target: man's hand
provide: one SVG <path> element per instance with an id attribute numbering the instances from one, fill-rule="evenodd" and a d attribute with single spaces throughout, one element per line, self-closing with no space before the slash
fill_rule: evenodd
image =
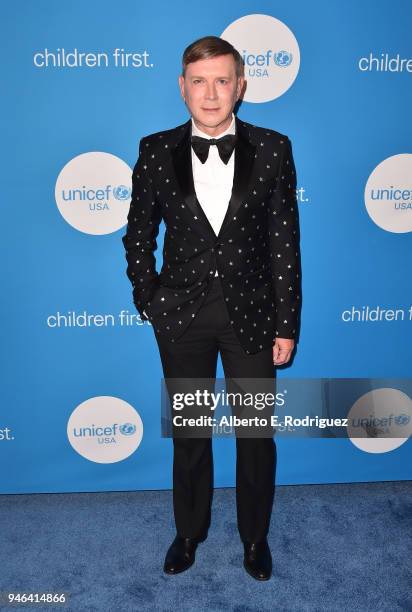
<path id="1" fill-rule="evenodd" d="M 293 350 L 295 341 L 292 339 L 277 338 L 273 347 L 273 363 L 276 365 L 281 365 L 286 363 L 290 360 L 291 354 Z"/>

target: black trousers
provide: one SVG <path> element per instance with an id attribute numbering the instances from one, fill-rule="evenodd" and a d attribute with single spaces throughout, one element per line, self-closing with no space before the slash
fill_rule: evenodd
<path id="1" fill-rule="evenodd" d="M 271 347 L 254 354 L 247 354 L 240 344 L 232 328 L 225 302 L 219 277 L 214 277 L 209 286 L 209 290 L 201 307 L 185 332 L 177 341 L 171 342 L 155 332 L 163 368 L 164 378 L 216 378 L 218 353 L 220 352 L 225 378 L 264 378 L 273 380 L 276 374 Z M 276 447 L 273 437 L 260 438 L 236 437 L 236 498 L 238 531 L 243 542 L 259 542 L 268 535 L 275 489 Z M 210 525 L 213 488 L 212 438 L 189 438 L 173 437 L 174 456 L 173 461 L 173 502 L 176 530 L 179 535 L 196 539 L 200 541 L 205 539 Z"/>

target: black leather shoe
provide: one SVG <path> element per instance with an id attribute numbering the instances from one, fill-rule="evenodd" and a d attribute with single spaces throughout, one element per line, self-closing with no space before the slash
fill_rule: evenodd
<path id="1" fill-rule="evenodd" d="M 164 572 L 168 574 L 176 574 L 186 570 L 195 562 L 195 552 L 198 544 L 197 540 L 189 538 L 184 538 L 178 535 L 177 535 L 168 550 L 166 556 L 164 564 Z"/>
<path id="2" fill-rule="evenodd" d="M 266 539 L 258 543 L 252 543 L 244 542 L 244 566 L 247 572 L 254 578 L 258 580 L 267 580 L 271 577 L 272 571 L 272 559 L 270 550 Z"/>

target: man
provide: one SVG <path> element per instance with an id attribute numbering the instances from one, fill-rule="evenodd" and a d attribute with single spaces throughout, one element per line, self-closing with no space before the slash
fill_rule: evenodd
<path id="1" fill-rule="evenodd" d="M 151 320 L 159 349 L 165 379 L 215 377 L 219 351 L 226 377 L 274 379 L 274 366 L 289 362 L 297 333 L 300 307 L 300 260 L 295 168 L 289 139 L 276 131 L 255 126 L 239 119 L 232 112 L 245 86 L 243 59 L 235 48 L 219 37 L 207 36 L 189 45 L 183 53 L 183 73 L 179 77 L 180 92 L 192 117 L 183 125 L 144 137 L 140 140 L 139 157 L 133 172 L 133 188 L 126 235 L 122 238 L 128 263 L 127 274 L 132 283 L 134 303 L 143 320 Z M 179 573 L 194 564 L 196 546 L 207 538 L 213 487 L 212 438 L 180 438 L 173 436 L 173 502 L 177 534 L 166 555 L 164 571 L 169 574 Z M 244 548 L 244 568 L 257 580 L 267 580 L 271 575 L 272 561 L 267 539 L 273 500 L 276 449 L 273 437 L 259 438 L 237 438 L 236 492 L 238 528 Z M 156 273 L 154 252 L 160 223 L 163 218 L 166 228 L 161 273 Z"/>

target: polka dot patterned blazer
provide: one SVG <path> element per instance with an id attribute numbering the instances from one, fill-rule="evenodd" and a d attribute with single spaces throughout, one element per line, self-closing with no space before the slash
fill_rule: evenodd
<path id="1" fill-rule="evenodd" d="M 127 260 L 127 274 L 133 286 L 133 301 L 143 320 L 150 320 L 156 331 L 174 342 L 178 339 L 196 316 L 217 270 L 222 284 L 227 310 L 234 330 L 246 353 L 255 353 L 273 344 L 276 338 L 297 338 L 301 299 L 301 273 L 299 239 L 299 220 L 296 193 L 296 176 L 290 140 L 279 132 L 250 124 L 236 117 L 236 135 L 233 187 L 225 218 L 217 236 L 196 197 L 193 178 L 191 154 L 191 119 L 176 128 L 152 134 L 140 139 L 139 156 L 133 171 L 131 200 L 126 233 L 122 238 Z M 156 240 L 162 219 L 165 226 L 162 270 L 157 274 L 155 263 Z"/>

